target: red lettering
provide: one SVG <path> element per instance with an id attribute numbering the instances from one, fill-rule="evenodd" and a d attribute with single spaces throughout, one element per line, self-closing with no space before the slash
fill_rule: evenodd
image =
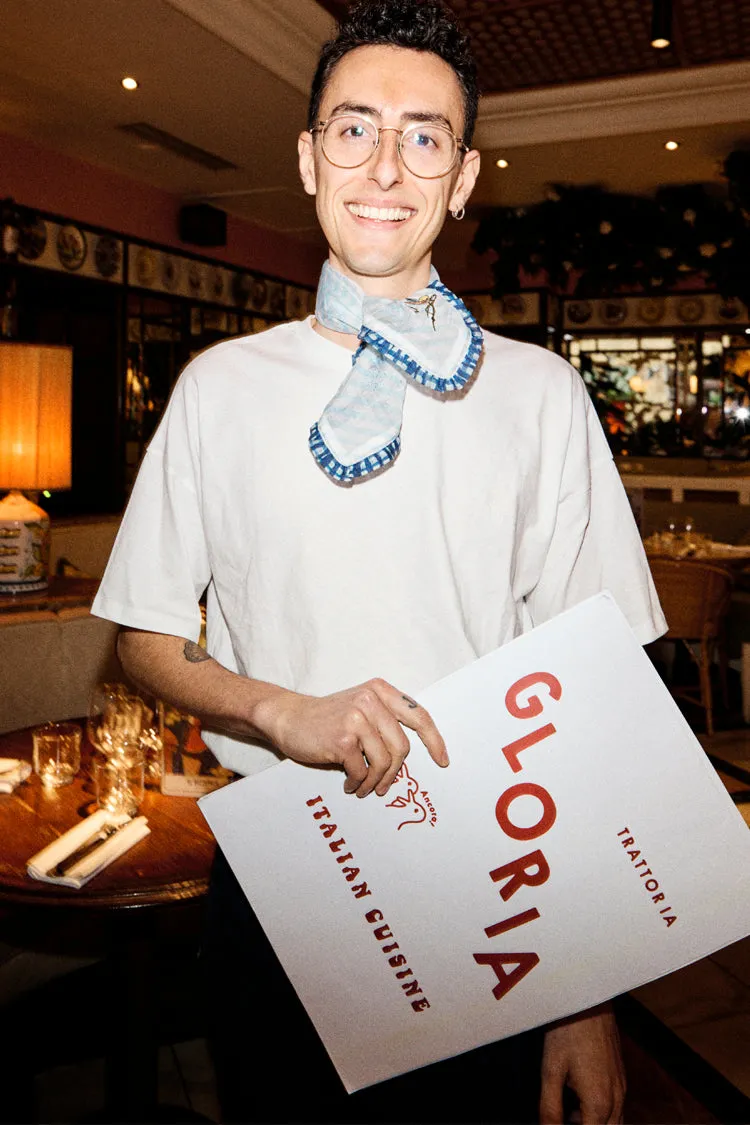
<path id="1" fill-rule="evenodd" d="M 552 826 L 556 819 L 556 806 L 546 789 L 534 783 L 520 783 L 509 788 L 497 801 L 495 812 L 496 817 L 501 828 L 511 838 L 519 840 L 529 840 L 545 834 Z M 542 816 L 536 824 L 529 827 L 520 827 L 513 824 L 510 820 L 508 814 L 509 807 L 514 800 L 522 796 L 534 796 L 542 803 Z"/>
<path id="2" fill-rule="evenodd" d="M 351 888 L 357 899 L 371 895 L 371 891 L 367 887 L 366 881 L 358 885 L 353 885 Z"/>
<path id="3" fill-rule="evenodd" d="M 383 947 L 383 952 L 387 953 L 399 948 L 398 942 L 394 942 L 393 944 Z"/>
<path id="4" fill-rule="evenodd" d="M 331 815 L 329 811 L 325 806 L 323 808 L 314 813 L 314 819 L 318 820 L 322 818 L 328 817 Z"/>
<path id="5" fill-rule="evenodd" d="M 373 909 L 366 913 L 365 917 L 368 922 L 373 924 L 378 921 L 382 921 L 384 916 L 378 909 Z"/>
<path id="6" fill-rule="evenodd" d="M 311 799 L 306 802 L 307 806 L 312 806 L 318 803 L 322 800 L 322 796 L 320 794 L 315 798 Z"/>
<path id="7" fill-rule="evenodd" d="M 394 968 L 397 968 L 406 964 L 406 957 L 402 954 L 396 954 L 388 959 L 389 965 Z"/>
<path id="8" fill-rule="evenodd" d="M 506 901 L 522 886 L 537 886 L 546 882 L 550 874 L 550 870 L 542 851 L 538 849 L 516 860 L 495 869 L 489 873 L 493 882 L 499 882 L 504 879 L 508 879 L 506 885 L 500 889 L 501 898 Z"/>
<path id="9" fill-rule="evenodd" d="M 665 921 L 666 921 L 668 927 L 669 927 L 677 920 L 676 916 L 671 915 L 673 916 L 669 916 L 665 917 Z"/>
<path id="10" fill-rule="evenodd" d="M 376 939 L 380 941 L 393 937 L 392 931 L 390 929 L 386 924 L 377 928 L 374 932 Z"/>
<path id="11" fill-rule="evenodd" d="M 634 843 L 634 839 L 630 836 L 629 838 L 622 841 L 622 845 L 626 848 Z"/>
<path id="12" fill-rule="evenodd" d="M 406 995 L 411 996 L 423 992 L 417 980 L 416 980 L 401 985 Z"/>
<path id="13" fill-rule="evenodd" d="M 430 1008 L 430 1004 L 426 997 L 421 997 L 420 999 L 414 1000 L 411 1003 L 412 1008 L 417 1012 Z"/>
<path id="14" fill-rule="evenodd" d="M 519 753 L 556 732 L 554 725 L 550 723 L 530 733 L 503 747 L 502 752 L 513 772 L 519 772 L 522 768 L 518 758 Z"/>
<path id="15" fill-rule="evenodd" d="M 345 877 L 348 882 L 352 882 L 360 873 L 360 869 L 356 867 L 347 867 L 349 866 L 341 868 L 345 876 Z"/>
<path id="16" fill-rule="evenodd" d="M 532 718 L 537 716 L 543 711 L 543 705 L 538 696 L 532 695 L 525 704 L 518 704 L 518 694 L 530 687 L 540 684 L 545 685 L 549 690 L 550 697 L 557 702 L 562 696 L 562 688 L 560 682 L 549 673 L 540 672 L 526 675 L 511 686 L 508 690 L 505 697 L 505 707 L 514 718 Z"/>
<path id="17" fill-rule="evenodd" d="M 536 908 L 532 908 L 521 913 L 515 915 L 501 922 L 485 928 L 485 932 L 488 938 L 492 938 L 524 924 L 539 917 L 539 913 Z"/>
<path id="18" fill-rule="evenodd" d="M 534 968 L 539 962 L 539 956 L 535 953 L 495 953 L 473 954 L 476 963 L 490 965 L 499 981 L 493 988 L 493 993 L 496 999 L 500 1000 Z M 510 972 L 505 971 L 504 965 L 516 965 Z"/>
<path id="19" fill-rule="evenodd" d="M 319 827 L 323 834 L 326 838 L 330 838 L 337 830 L 337 825 L 328 823 L 320 824 Z"/>

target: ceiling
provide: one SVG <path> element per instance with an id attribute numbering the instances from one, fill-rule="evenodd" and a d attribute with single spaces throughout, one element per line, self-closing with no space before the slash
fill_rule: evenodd
<path id="1" fill-rule="evenodd" d="M 0 57 L 0 132 L 15 134 L 190 199 L 209 198 L 229 212 L 305 240 L 320 242 L 312 204 L 299 185 L 296 167 L 296 138 L 305 121 L 306 93 L 320 46 L 333 30 L 334 0 L 324 6 L 312 0 L 2 0 L 3 53 Z M 486 207 L 527 204 L 542 197 L 547 182 L 599 182 L 615 190 L 650 192 L 660 183 L 721 180 L 721 161 L 732 148 L 750 143 L 750 0 L 675 0 L 675 48 L 658 52 L 649 45 L 649 0 L 452 0 L 475 40 L 484 90 L 477 133 L 484 164 L 466 223 L 450 225 L 443 250 L 458 262 L 466 256 L 475 220 Z M 144 121 L 235 166 L 216 171 L 123 133 L 119 127 Z M 135 74 L 140 88 L 127 94 L 119 83 L 124 74 Z M 670 135 L 681 142 L 676 153 L 662 147 Z M 510 163 L 503 172 L 494 163 L 502 156 Z"/>
<path id="2" fill-rule="evenodd" d="M 651 0 L 447 0 L 471 36 L 482 90 L 486 94 L 650 72 L 666 68 L 692 67 L 750 57 L 750 0 L 673 0 L 672 45 L 664 51 L 651 48 Z M 339 0 L 323 0 L 324 7 L 338 18 L 349 6 Z"/>

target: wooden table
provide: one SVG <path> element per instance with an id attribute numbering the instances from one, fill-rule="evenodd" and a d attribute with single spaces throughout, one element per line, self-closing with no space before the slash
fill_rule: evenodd
<path id="1" fill-rule="evenodd" d="M 121 909 L 176 902 L 205 895 L 216 842 L 194 799 L 181 797 L 167 797 L 148 789 L 140 813 L 147 817 L 151 834 L 79 890 L 47 884 L 31 879 L 26 873 L 26 862 L 34 853 L 55 840 L 93 810 L 93 788 L 88 772 L 91 750 L 84 737 L 81 772 L 70 786 L 48 791 L 34 774 L 12 794 L 0 796 L 0 902 L 45 906 L 64 906 L 76 909 Z M 31 759 L 32 743 L 30 730 L 0 735 L 0 757 Z"/>
<path id="2" fill-rule="evenodd" d="M 34 853 L 57 838 L 93 810 L 93 790 L 87 771 L 91 750 L 84 737 L 81 772 L 71 785 L 47 792 L 34 774 L 13 793 L 0 796 L 0 906 L 16 920 L 22 919 L 29 936 L 69 919 L 68 929 L 89 940 L 93 931 L 101 933 L 101 948 L 115 990 L 126 999 L 118 1011 L 118 1019 L 108 1022 L 105 1046 L 107 1104 L 98 1121 L 152 1122 L 170 1119 L 168 1108 L 157 1106 L 159 986 L 157 956 L 171 940 L 200 939 L 201 898 L 206 894 L 215 841 L 194 799 L 147 792 L 140 812 L 148 817 L 151 833 L 79 890 L 39 882 L 26 875 L 26 862 Z M 31 733 L 27 730 L 0 735 L 0 757 L 31 758 Z M 184 983 L 188 999 L 191 987 L 198 1008 L 198 982 L 189 979 Z"/>

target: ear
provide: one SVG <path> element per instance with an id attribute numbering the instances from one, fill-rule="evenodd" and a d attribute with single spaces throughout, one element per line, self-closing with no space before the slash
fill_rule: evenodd
<path id="1" fill-rule="evenodd" d="M 480 168 L 481 154 L 476 150 L 470 150 L 465 156 L 449 202 L 449 210 L 453 211 L 465 206 L 474 188 Z"/>
<path id="2" fill-rule="evenodd" d="M 310 132 L 306 131 L 301 133 L 298 141 L 299 171 L 304 190 L 308 195 L 316 195 L 316 189 L 315 164 L 313 146 L 313 138 Z"/>

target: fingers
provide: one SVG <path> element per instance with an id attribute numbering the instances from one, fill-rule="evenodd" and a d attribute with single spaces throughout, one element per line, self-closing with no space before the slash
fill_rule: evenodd
<path id="1" fill-rule="evenodd" d="M 450 764 L 445 743 L 429 712 L 414 700 L 383 680 L 374 680 L 372 685 L 384 704 L 400 723 L 417 733 L 432 758 L 439 766 L 444 767 Z"/>
<path id="2" fill-rule="evenodd" d="M 449 763 L 444 742 L 430 714 L 414 700 L 383 680 L 371 680 L 348 695 L 349 711 L 345 718 L 345 733 L 339 744 L 339 760 L 346 773 L 345 791 L 362 798 L 374 791 L 380 796 L 385 795 L 397 776 L 410 749 L 410 743 L 403 726 L 416 731 L 435 762 L 443 767 Z"/>

